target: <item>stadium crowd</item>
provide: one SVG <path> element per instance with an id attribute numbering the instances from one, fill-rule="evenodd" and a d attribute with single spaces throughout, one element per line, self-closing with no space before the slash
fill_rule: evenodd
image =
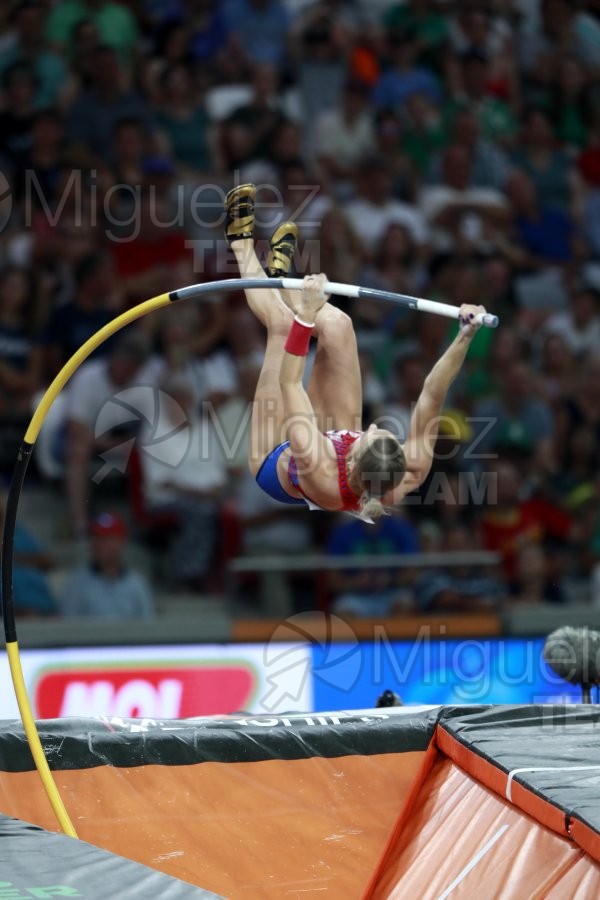
<path id="1" fill-rule="evenodd" d="M 75 542 L 93 534 L 88 573 L 74 573 L 64 596 L 52 599 L 24 588 L 20 612 L 76 611 L 73 581 L 104 577 L 104 539 L 125 538 L 125 525 L 117 516 L 105 527 L 97 514 L 111 512 L 108 484 L 127 485 L 131 535 L 168 554 L 165 569 L 173 586 L 200 591 L 215 588 L 215 570 L 236 539 L 244 553 L 300 553 L 317 547 L 331 554 L 490 550 L 502 553 L 501 574 L 461 567 L 426 573 L 340 572 L 330 579 L 334 610 L 379 615 L 409 609 L 474 609 L 499 603 L 600 601 L 600 2 L 594 0 L 214 0 L 24 0 L 0 5 L 0 464 L 7 479 L 23 429 L 41 392 L 77 348 L 112 317 L 143 300 L 182 285 L 238 275 L 222 234 L 224 193 L 235 183 L 259 184 L 257 220 L 261 248 L 276 225 L 290 216 L 301 226 L 296 272 L 325 271 L 330 279 L 452 302 L 482 303 L 502 320 L 498 331 L 481 329 L 448 401 L 431 476 L 398 514 L 373 526 L 278 505 L 260 492 L 245 468 L 245 425 L 262 357 L 263 335 L 240 296 L 220 293 L 146 317 L 100 347 L 59 397 L 41 434 L 32 478 L 65 486 L 55 509 L 60 528 Z M 425 377 L 454 331 L 448 320 L 362 300 L 351 306 L 363 367 L 365 418 L 403 434 Z M 30 535 L 23 542 L 22 563 L 40 575 L 49 561 Z M 124 581 L 119 544 L 105 575 Z M 135 583 L 144 612 L 152 610 L 147 588 Z"/>

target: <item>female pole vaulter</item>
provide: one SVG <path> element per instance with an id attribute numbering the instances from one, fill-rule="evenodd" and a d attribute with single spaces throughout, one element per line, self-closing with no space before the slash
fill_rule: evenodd
<path id="1" fill-rule="evenodd" d="M 459 334 L 431 370 L 413 413 L 406 441 L 402 444 L 394 434 L 373 424 L 364 431 L 361 424 L 362 388 L 356 341 L 350 316 L 328 303 L 326 275 L 307 275 L 302 291 L 281 291 L 269 288 L 245 290 L 248 305 L 267 330 L 267 345 L 253 405 L 248 464 L 260 487 L 277 501 L 333 511 L 349 511 L 370 522 L 380 516 L 423 483 L 431 467 L 439 419 L 448 389 L 464 362 L 472 338 L 479 328 L 475 317 L 485 311 L 482 306 L 462 305 Z M 278 227 L 271 238 L 271 249 L 265 273 L 256 255 L 253 241 L 255 185 L 247 184 L 235 188 L 225 197 L 226 234 L 243 278 L 283 277 L 289 271 L 298 235 L 297 225 L 287 222 Z M 310 337 L 317 337 L 316 358 L 306 391 L 302 383 Z"/>

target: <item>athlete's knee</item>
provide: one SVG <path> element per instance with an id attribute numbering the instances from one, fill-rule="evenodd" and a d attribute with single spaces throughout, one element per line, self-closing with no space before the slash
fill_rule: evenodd
<path id="1" fill-rule="evenodd" d="M 327 304 L 323 309 L 320 314 L 327 310 L 321 319 L 317 318 L 317 331 L 318 337 L 329 345 L 334 344 L 341 344 L 345 346 L 352 346 L 355 339 L 353 323 L 349 315 L 339 308 Z"/>

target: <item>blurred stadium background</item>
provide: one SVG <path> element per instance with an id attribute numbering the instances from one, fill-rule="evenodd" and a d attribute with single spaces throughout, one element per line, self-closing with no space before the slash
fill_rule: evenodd
<path id="1" fill-rule="evenodd" d="M 239 710 L 273 712 L 369 707 L 389 687 L 409 702 L 536 702 L 568 695 L 540 660 L 542 637 L 559 624 L 600 624 L 600 4 L 595 0 L 404 0 L 130 0 L 27 0 L 0 8 L 0 470 L 6 487 L 25 426 L 45 386 L 79 345 L 116 314 L 167 289 L 238 275 L 222 235 L 222 196 L 234 183 L 257 182 L 259 244 L 290 215 L 302 228 L 295 272 L 324 271 L 331 279 L 453 302 L 482 302 L 502 320 L 497 332 L 481 331 L 451 394 L 430 480 L 397 514 L 371 529 L 353 520 L 281 507 L 259 492 L 245 468 L 247 415 L 262 357 L 263 334 L 239 295 L 221 295 L 149 316 L 101 348 L 76 374 L 44 426 L 23 494 L 16 551 L 15 592 L 26 675 L 37 713 L 47 717 L 87 712 L 165 717 Z M 403 433 L 426 373 L 454 332 L 446 320 L 365 302 L 350 306 L 361 352 L 366 419 Z M 0 701 L 1 717 L 16 715 L 11 699 Z"/>

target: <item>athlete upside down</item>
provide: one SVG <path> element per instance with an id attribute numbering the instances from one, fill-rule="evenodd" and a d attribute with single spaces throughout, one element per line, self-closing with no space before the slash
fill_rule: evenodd
<path id="1" fill-rule="evenodd" d="M 394 434 L 373 424 L 362 430 L 362 386 L 355 335 L 350 317 L 327 302 L 326 275 L 307 275 L 302 291 L 246 290 L 249 307 L 267 329 L 267 346 L 253 406 L 248 463 L 261 489 L 280 502 L 333 511 L 346 510 L 369 520 L 383 514 L 423 483 L 431 467 L 439 420 L 448 389 L 460 371 L 473 337 L 479 327 L 475 320 L 483 306 L 462 305 L 459 334 L 435 365 L 427 377 L 412 416 L 406 441 L 402 444 Z M 255 253 L 253 237 L 255 186 L 243 184 L 229 192 L 226 199 L 226 233 L 243 278 L 280 277 L 288 272 L 298 236 L 297 225 L 288 222 L 278 227 L 271 238 L 271 252 L 265 273 Z M 310 337 L 314 333 L 318 340 L 315 361 L 306 391 L 302 383 Z"/>

